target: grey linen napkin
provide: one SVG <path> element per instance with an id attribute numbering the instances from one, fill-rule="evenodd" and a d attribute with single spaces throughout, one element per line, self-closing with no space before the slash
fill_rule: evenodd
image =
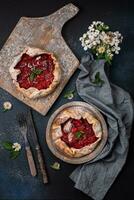
<path id="1" fill-rule="evenodd" d="M 103 60 L 94 61 L 92 55 L 83 56 L 80 66 L 81 71 L 76 82 L 77 91 L 79 95 L 82 99 L 88 103 L 94 104 L 103 114 L 106 118 L 108 129 L 108 137 L 107 144 L 101 152 L 96 158 L 89 162 L 81 165 L 77 168 L 73 172 L 70 177 L 75 183 L 75 187 L 91 197 L 96 200 L 102 200 L 110 187 L 113 183 L 125 163 L 127 157 L 129 145 L 129 140 L 133 121 L 134 111 L 133 101 L 128 93 L 119 87 L 109 82 L 109 81 L 104 70 L 105 61 Z M 92 79 L 94 79 L 96 72 L 100 72 L 100 78 L 105 81 L 101 88 L 92 83 Z"/>

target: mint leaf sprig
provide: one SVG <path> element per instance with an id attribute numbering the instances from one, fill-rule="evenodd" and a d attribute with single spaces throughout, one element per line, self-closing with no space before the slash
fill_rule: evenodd
<path id="1" fill-rule="evenodd" d="M 32 81 L 38 76 L 36 75 L 40 75 L 43 71 L 42 69 L 34 68 L 33 68 L 29 77 L 29 80 Z"/>
<path id="2" fill-rule="evenodd" d="M 79 139 L 83 138 L 84 134 L 85 133 L 81 131 L 77 131 L 75 134 L 75 136 L 78 140 Z"/>
<path id="3" fill-rule="evenodd" d="M 64 95 L 64 99 L 65 98 L 70 100 L 73 99 L 73 98 L 75 94 L 75 90 L 71 90 L 67 91 Z"/>

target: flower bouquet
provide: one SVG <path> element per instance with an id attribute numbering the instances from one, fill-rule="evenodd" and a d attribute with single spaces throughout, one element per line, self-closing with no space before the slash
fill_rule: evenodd
<path id="1" fill-rule="evenodd" d="M 95 55 L 95 58 L 100 59 L 104 59 L 107 63 L 111 64 L 114 54 L 119 54 L 120 49 L 119 45 L 122 41 L 123 37 L 122 36 L 118 31 L 114 32 L 113 32 L 109 30 L 109 26 L 100 21 L 93 21 L 91 25 L 88 27 L 88 31 L 85 33 L 84 33 L 82 37 L 80 37 L 81 44 L 85 51 L 90 50 L 93 55 Z"/>

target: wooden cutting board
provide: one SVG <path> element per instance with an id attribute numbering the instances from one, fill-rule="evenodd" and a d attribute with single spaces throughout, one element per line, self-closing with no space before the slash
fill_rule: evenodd
<path id="1" fill-rule="evenodd" d="M 19 21 L 11 34 L 0 52 L 0 87 L 2 88 L 18 99 L 22 101 L 43 115 L 45 115 L 58 97 L 72 75 L 78 66 L 80 62 L 78 60 L 67 45 L 62 36 L 61 31 L 64 24 L 70 19 L 77 14 L 79 8 L 70 3 L 49 16 L 37 18 L 33 18 L 21 17 Z M 9 68 L 12 63 L 17 55 L 21 53 L 26 46 L 37 47 L 53 53 L 55 54 L 59 62 L 62 69 L 62 78 L 61 82 L 54 92 L 47 96 L 39 99 L 31 100 L 25 97 L 20 93 L 16 89 L 11 79 L 9 72 Z"/>

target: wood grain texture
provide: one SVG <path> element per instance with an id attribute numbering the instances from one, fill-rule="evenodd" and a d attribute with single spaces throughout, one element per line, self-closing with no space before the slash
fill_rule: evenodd
<path id="1" fill-rule="evenodd" d="M 30 170 L 32 176 L 36 176 L 37 174 L 37 173 L 34 160 L 33 157 L 30 147 L 26 147 L 25 150 L 26 148 L 26 153 L 29 166 Z"/>
<path id="2" fill-rule="evenodd" d="M 38 160 L 41 172 L 43 180 L 44 185 L 45 184 L 48 183 L 48 178 L 45 165 L 43 157 L 41 150 L 39 146 L 36 147 L 36 148 Z"/>
<path id="3" fill-rule="evenodd" d="M 11 34 L 0 52 L 0 87 L 4 89 L 12 95 L 23 102 L 31 107 L 43 115 L 47 115 L 46 114 L 57 98 L 72 75 L 77 68 L 79 64 L 78 60 L 67 45 L 62 36 L 61 31 L 64 24 L 66 22 L 78 13 L 78 8 L 72 4 L 68 4 L 54 13 L 46 17 L 34 18 L 21 17 L 19 21 Z M 16 90 L 16 88 L 12 82 L 11 77 L 9 73 L 9 68 L 12 63 L 17 55 L 18 55 L 23 51 L 26 46 L 37 47 L 53 53 L 55 54 L 62 69 L 62 78 L 61 82 L 54 92 L 47 96 L 39 99 L 31 100 L 24 96 Z"/>

